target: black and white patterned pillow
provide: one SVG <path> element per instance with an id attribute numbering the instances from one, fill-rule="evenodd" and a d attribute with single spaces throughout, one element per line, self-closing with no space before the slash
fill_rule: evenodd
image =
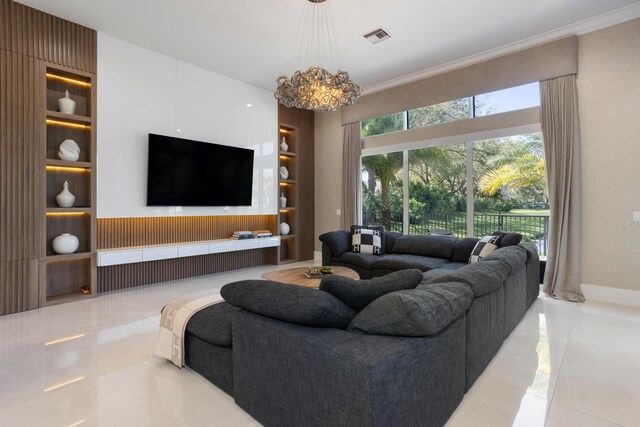
<path id="1" fill-rule="evenodd" d="M 383 241 L 384 227 L 352 226 L 352 233 L 351 246 L 352 252 L 357 253 L 377 255 L 382 254 Z"/>
<path id="2" fill-rule="evenodd" d="M 475 246 L 473 250 L 470 258 L 468 263 L 475 263 L 480 261 L 487 256 L 497 249 L 498 249 L 501 237 L 502 236 L 495 236 L 485 236 L 480 239 Z"/>

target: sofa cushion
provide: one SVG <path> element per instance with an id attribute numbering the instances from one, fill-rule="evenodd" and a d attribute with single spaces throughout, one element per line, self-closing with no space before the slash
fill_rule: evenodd
<path id="1" fill-rule="evenodd" d="M 350 232 L 345 230 L 339 230 L 321 234 L 319 238 L 321 242 L 329 246 L 332 256 L 336 257 L 350 250 Z"/>
<path id="2" fill-rule="evenodd" d="M 421 255 L 429 257 L 450 259 L 453 253 L 454 247 L 457 239 L 455 237 L 436 235 L 405 235 L 398 238 L 393 247 L 393 253 L 400 254 L 410 254 Z"/>
<path id="3" fill-rule="evenodd" d="M 452 271 L 466 266 L 470 264 L 467 262 L 450 262 L 445 264 L 444 264 L 438 269 L 441 269 L 447 271 Z"/>
<path id="4" fill-rule="evenodd" d="M 510 270 L 508 264 L 500 260 L 489 260 L 478 263 L 470 264 L 457 270 L 431 278 L 423 282 L 420 286 L 449 282 L 454 281 L 464 283 L 470 287 L 475 297 L 484 295 L 499 289 L 503 284 Z"/>
<path id="5" fill-rule="evenodd" d="M 449 262 L 448 259 L 436 258 L 426 256 L 407 254 L 389 254 L 374 261 L 372 265 L 375 269 L 398 270 L 416 268 L 423 271 L 440 268 L 445 264 Z"/>
<path id="6" fill-rule="evenodd" d="M 403 236 L 403 234 L 398 232 L 395 232 L 385 231 L 384 235 L 385 237 L 385 248 L 384 252 L 387 253 L 392 253 L 393 251 L 393 247 L 395 243 L 398 238 Z"/>
<path id="7" fill-rule="evenodd" d="M 379 255 L 384 253 L 385 249 L 385 231 L 384 226 L 375 226 L 353 225 L 351 228 L 351 251 L 356 253 L 373 254 Z"/>
<path id="8" fill-rule="evenodd" d="M 480 239 L 476 244 L 471 254 L 469 261 L 469 263 L 477 263 L 497 249 L 500 240 L 500 236 L 495 236 L 485 236 Z"/>
<path id="9" fill-rule="evenodd" d="M 395 291 L 414 288 L 423 280 L 422 271 L 415 269 L 409 269 L 392 273 L 382 277 L 377 277 L 370 280 L 354 280 L 343 276 L 335 275 L 328 275 L 322 278 L 319 289 L 330 293 L 355 310 L 359 311 L 376 299 L 388 293 Z"/>
<path id="10" fill-rule="evenodd" d="M 349 252 L 345 252 L 340 256 L 333 259 L 344 264 L 352 264 L 370 270 L 374 261 L 384 258 L 379 255 L 372 255 L 364 254 Z M 385 255 L 385 257 L 389 255 Z"/>
<path id="11" fill-rule="evenodd" d="M 245 280 L 228 284 L 222 287 L 221 292 L 222 297 L 230 304 L 243 309 L 272 318 L 306 326 L 311 326 L 337 328 L 346 328 L 356 314 L 353 310 L 331 294 L 316 289 L 264 280 Z"/>
<path id="12" fill-rule="evenodd" d="M 479 240 L 478 238 L 462 238 L 457 241 L 455 245 L 453 253 L 451 257 L 451 262 L 457 262 L 468 263 L 472 252 L 475 246 Z"/>
<path id="13" fill-rule="evenodd" d="M 214 304 L 196 312 L 189 320 L 186 327 L 186 331 L 194 335 L 204 341 L 211 344 L 228 347 L 232 347 L 231 319 L 232 315 L 241 309 L 225 302 L 221 302 Z"/>
<path id="14" fill-rule="evenodd" d="M 383 251 L 383 238 L 384 230 L 374 229 L 367 227 L 353 226 L 351 236 L 351 252 L 358 253 L 380 255 Z"/>
<path id="15" fill-rule="evenodd" d="M 498 244 L 499 248 L 518 245 L 523 238 L 522 234 L 513 232 L 509 233 L 504 232 L 500 231 L 496 231 L 491 235 L 500 237 Z"/>
<path id="16" fill-rule="evenodd" d="M 360 312 L 353 320 L 349 326 L 350 330 L 358 330 L 372 334 L 398 336 L 421 337 L 436 334 L 464 313 L 471 303 L 473 298 L 472 292 L 466 285 L 459 283 L 443 283 L 425 288 L 393 292 L 378 298 Z"/>

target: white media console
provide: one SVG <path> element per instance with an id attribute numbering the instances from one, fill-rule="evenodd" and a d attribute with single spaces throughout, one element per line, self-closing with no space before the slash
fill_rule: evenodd
<path id="1" fill-rule="evenodd" d="M 263 248 L 272 247 L 276 247 L 280 245 L 280 236 L 275 236 L 271 237 L 240 240 L 226 239 L 162 245 L 156 245 L 97 250 L 97 266 L 101 267 L 108 266 L 143 262 L 186 257 Z"/>

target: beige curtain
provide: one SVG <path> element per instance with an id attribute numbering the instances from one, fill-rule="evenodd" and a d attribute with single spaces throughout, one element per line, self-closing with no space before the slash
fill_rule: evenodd
<path id="1" fill-rule="evenodd" d="M 547 295 L 570 301 L 584 302 L 584 297 L 580 289 L 580 226 L 581 222 L 580 207 L 581 200 L 580 191 L 580 144 L 577 99 L 576 82 L 575 74 L 540 82 L 541 104 L 541 122 L 544 140 L 545 156 L 550 205 L 549 248 L 544 279 L 544 291 Z"/>
<path id="2" fill-rule="evenodd" d="M 360 186 L 361 172 L 360 168 L 361 146 L 361 130 L 360 121 L 343 126 L 344 131 L 343 144 L 343 172 L 342 195 L 342 229 L 348 230 L 352 225 L 360 223 Z"/>

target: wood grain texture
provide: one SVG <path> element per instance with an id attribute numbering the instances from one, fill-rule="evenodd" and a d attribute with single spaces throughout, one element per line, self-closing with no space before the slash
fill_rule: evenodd
<path id="1" fill-rule="evenodd" d="M 38 261 L 34 259 L 31 260 L 0 261 L 0 315 L 4 315 L 34 309 L 38 307 L 39 293 L 38 286 L 31 285 L 38 282 Z"/>
<path id="2" fill-rule="evenodd" d="M 9 0 L 0 0 L 0 49 L 17 53 L 45 61 L 93 73 L 97 73 L 97 33 L 93 30 Z"/>
<path id="3" fill-rule="evenodd" d="M 296 201 L 296 211 L 295 215 L 296 251 L 296 259 L 301 261 L 313 259 L 314 253 L 314 152 L 314 112 L 278 105 L 278 120 L 281 125 L 296 128 L 297 132 L 295 139 L 296 167 L 296 184 L 297 188 Z"/>
<path id="4" fill-rule="evenodd" d="M 180 279 L 269 264 L 275 262 L 276 248 L 266 248 L 250 250 L 164 260 L 104 267 L 98 268 L 98 292 L 103 292 L 133 287 L 153 283 Z"/>
<path id="5" fill-rule="evenodd" d="M 248 230 L 267 229 L 276 234 L 277 215 L 237 215 L 235 216 L 207 216 L 163 217 L 119 218 L 99 218 L 97 222 L 98 234 L 97 243 L 98 249 L 106 249 L 126 247 L 175 243 L 221 239 L 230 237 L 233 232 L 239 230 Z"/>
<path id="6" fill-rule="evenodd" d="M 42 119 L 44 109 L 42 103 L 43 83 L 40 77 L 40 66 L 38 61 L 21 55 L 0 50 L 0 139 L 0 261 L 35 259 L 41 256 L 39 238 L 42 218 L 35 213 L 40 212 L 44 203 L 40 166 L 42 161 Z"/>

